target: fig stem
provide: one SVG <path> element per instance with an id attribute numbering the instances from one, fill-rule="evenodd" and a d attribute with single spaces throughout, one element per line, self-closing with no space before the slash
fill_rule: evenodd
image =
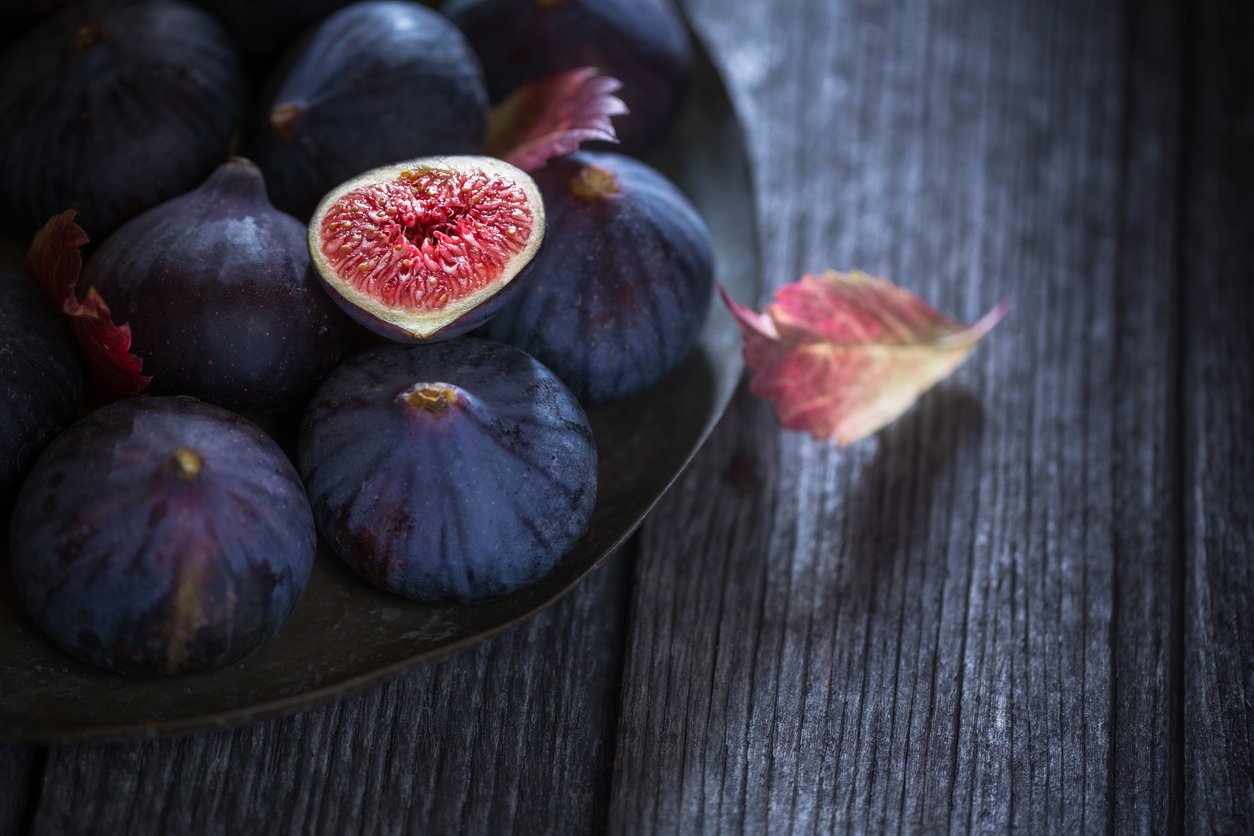
<path id="1" fill-rule="evenodd" d="M 66 55 L 73 55 L 86 49 L 102 39 L 105 34 L 99 24 L 94 22 L 88 22 L 82 24 L 75 29 L 66 45 Z"/>
<path id="2" fill-rule="evenodd" d="M 621 187 L 614 173 L 603 167 L 592 164 L 582 166 L 570 181 L 570 190 L 572 194 L 579 197 L 595 199 L 615 195 L 621 193 Z"/>
<path id="3" fill-rule="evenodd" d="M 203 458 L 200 452 L 192 448 L 184 446 L 177 448 L 168 461 L 169 464 L 179 477 L 185 481 L 192 481 L 198 477 L 203 467 Z"/>
<path id="4" fill-rule="evenodd" d="M 443 415 L 449 407 L 457 402 L 458 398 L 457 392 L 453 387 L 440 383 L 431 384 L 421 383 L 411 387 L 400 394 L 398 400 L 417 410 L 422 410 L 437 416 Z"/>
<path id="5" fill-rule="evenodd" d="M 295 125 L 305 111 L 304 106 L 297 102 L 284 102 L 274 107 L 270 114 L 269 120 L 273 129 L 283 141 L 290 144 L 296 139 L 294 129 Z"/>

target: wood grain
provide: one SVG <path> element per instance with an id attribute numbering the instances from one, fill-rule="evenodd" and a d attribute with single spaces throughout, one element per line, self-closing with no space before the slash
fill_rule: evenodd
<path id="1" fill-rule="evenodd" d="M 36 790 L 41 777 L 44 755 L 42 750 L 18 744 L 0 743 L 0 834 L 20 833 L 27 826 L 33 800 L 32 795 Z"/>
<path id="2" fill-rule="evenodd" d="M 945 3 L 738 4 L 699 0 L 695 15 L 719 44 L 753 136 L 768 279 L 777 284 L 828 265 L 887 274 L 968 321 L 1005 297 L 1016 310 L 957 376 L 874 442 L 843 451 L 774 430 L 763 406 L 740 401 L 672 498 L 646 526 L 633 606 L 610 820 L 622 832 L 782 832 L 1166 829 L 1173 823 L 1172 573 L 1178 548 L 1176 449 L 1175 189 L 1177 179 L 1179 40 L 1169 4 Z M 770 28 L 770 44 L 739 35 Z"/>
<path id="3" fill-rule="evenodd" d="M 1112 575 L 1111 656 L 1115 668 L 1112 680 L 1110 758 L 1104 776 L 1110 788 L 1110 829 L 1114 832 L 1165 832 L 1180 827 L 1183 813 L 1182 668 L 1177 641 L 1183 630 L 1182 598 L 1177 592 L 1183 533 L 1178 511 L 1183 501 L 1178 466 L 1181 424 L 1178 374 L 1183 362 L 1179 318 L 1182 278 L 1178 272 L 1183 109 L 1184 11 L 1179 3 L 1160 2 L 1127 4 L 1124 97 L 1126 111 L 1121 139 L 1123 162 L 1120 177 L 1123 206 L 1120 216 L 1118 282 L 1113 308 L 1114 379 L 1123 385 L 1113 393 L 1112 459 L 1110 509 Z"/>
<path id="4" fill-rule="evenodd" d="M 1179 582 L 1184 587 L 1187 622 L 1184 636 L 1186 823 L 1193 832 L 1254 833 L 1254 561 L 1254 281 L 1254 51 L 1254 6 L 1239 0 L 1198 3 L 1192 26 L 1192 61 L 1189 75 L 1190 109 L 1185 200 L 1183 273 L 1186 282 L 1183 311 L 1187 363 L 1184 369 L 1185 437 L 1184 464 L 1187 559 Z"/>

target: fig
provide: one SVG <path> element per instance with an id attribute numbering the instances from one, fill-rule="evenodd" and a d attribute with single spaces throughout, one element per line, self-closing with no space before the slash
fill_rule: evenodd
<path id="1" fill-rule="evenodd" d="M 0 505 L 11 498 L 30 464 L 49 441 L 75 418 L 82 392 L 83 376 L 77 349 L 68 327 L 25 278 L 5 268 L 0 268 Z"/>
<path id="2" fill-rule="evenodd" d="M 546 243 L 532 264 L 530 282 L 483 329 L 488 337 L 517 345 L 551 368 L 586 405 L 623 398 L 658 381 L 681 361 L 695 343 L 707 313 L 713 289 L 712 243 L 702 219 L 682 193 L 656 170 L 629 157 L 614 153 L 587 152 L 550 163 L 535 176 L 546 206 L 550 232 Z"/>
<path id="3" fill-rule="evenodd" d="M 275 205 L 305 220 L 330 188 L 370 168 L 426 155 L 481 153 L 486 127 L 488 99 L 482 72 L 473 51 L 458 29 L 440 14 L 415 2 L 375 1 L 357 3 L 330 16 L 297 46 L 269 87 L 272 91 L 250 153 L 266 173 Z"/>
<path id="4" fill-rule="evenodd" d="M 556 72 L 591 65 L 624 84 L 620 94 L 631 114 L 614 119 L 623 150 L 638 154 L 655 146 L 667 135 L 680 110 L 693 63 L 692 47 L 681 16 L 670 0 L 449 0 L 440 9 L 464 32 L 482 61 L 492 102 L 498 101 L 523 84 Z"/>
<path id="5" fill-rule="evenodd" d="M 334 299 L 359 322 L 379 334 L 403 342 L 437 341 L 460 335 L 484 323 L 522 287 L 517 278 L 539 248 L 546 227 L 542 199 L 531 176 L 504 162 L 489 157 L 464 156 L 423 158 L 374 169 L 335 188 L 321 201 L 309 225 L 309 247 L 315 268 Z"/>
<path id="6" fill-rule="evenodd" d="M 129 324 L 132 340 L 131 351 L 140 357 L 153 394 L 188 394 L 231 409 L 271 412 L 299 406 L 347 347 L 352 327 L 321 287 L 309 264 L 305 225 L 270 205 L 259 169 L 246 159 L 234 158 L 220 166 L 199 188 L 158 206 L 130 221 L 104 242 L 87 263 L 79 286 L 95 290 L 107 303 L 115 322 Z"/>
<path id="7" fill-rule="evenodd" d="M 227 156 L 231 135 L 241 116 L 244 90 L 238 58 L 223 28 L 204 11 L 172 0 L 131 0 L 127 2 L 93 2 L 70 7 L 32 30 L 0 60 L 0 202 L 21 235 L 31 233 L 55 213 L 71 207 L 79 210 L 84 227 L 96 241 L 146 209 L 196 186 Z"/>
<path id="8" fill-rule="evenodd" d="M 70 427 L 44 451 L 18 495 L 10 538 L 10 556 L 20 598 L 40 627 L 56 644 L 85 662 L 120 673 L 139 675 L 182 674 L 232 663 L 278 631 L 296 605 L 312 568 L 317 539 L 309 503 L 294 468 L 271 438 L 236 414 L 189 397 L 148 397 L 122 401 L 97 410 Z"/>
<path id="9" fill-rule="evenodd" d="M 312 399 L 301 426 L 298 466 L 306 482 L 319 531 L 346 563 L 377 586 L 415 600 L 469 602 L 505 595 L 539 579 L 573 546 L 589 523 L 597 487 L 596 449 L 586 416 L 574 398 L 548 369 L 518 349 L 490 341 L 467 338 L 428 346 L 383 346 L 348 360 L 330 375 Z"/>

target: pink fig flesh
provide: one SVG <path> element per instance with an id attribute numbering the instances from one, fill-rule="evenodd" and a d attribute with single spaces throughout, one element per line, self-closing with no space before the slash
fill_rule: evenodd
<path id="1" fill-rule="evenodd" d="M 358 321 L 384 336 L 407 342 L 433 341 L 459 335 L 483 323 L 507 298 L 506 291 L 537 252 L 545 230 L 543 203 L 535 184 L 526 173 L 502 161 L 484 156 L 423 158 L 374 169 L 334 189 L 323 199 L 310 222 L 309 243 L 313 263 L 333 298 Z"/>

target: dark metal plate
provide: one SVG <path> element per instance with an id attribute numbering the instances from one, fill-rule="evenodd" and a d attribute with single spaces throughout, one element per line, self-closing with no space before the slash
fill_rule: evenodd
<path id="1" fill-rule="evenodd" d="M 588 533 L 545 580 L 507 598 L 471 606 L 432 606 L 413 603 L 372 587 L 328 554 L 319 553 L 307 590 L 292 619 L 276 638 L 239 663 L 218 671 L 163 680 L 129 679 L 91 668 L 64 654 L 41 635 L 16 598 L 9 571 L 0 572 L 0 737 L 33 741 L 112 739 L 224 727 L 309 707 L 480 641 L 516 623 L 557 600 L 624 543 L 688 463 L 724 411 L 742 370 L 737 330 L 723 306 L 715 302 L 697 350 L 664 382 L 637 397 L 592 412 L 591 416 L 600 456 L 599 498 Z M 703 52 L 688 107 L 673 141 L 652 160 L 686 192 L 706 219 L 716 244 L 718 280 L 739 300 L 753 301 L 758 285 L 758 252 L 751 182 L 742 134 L 724 86 Z"/>

